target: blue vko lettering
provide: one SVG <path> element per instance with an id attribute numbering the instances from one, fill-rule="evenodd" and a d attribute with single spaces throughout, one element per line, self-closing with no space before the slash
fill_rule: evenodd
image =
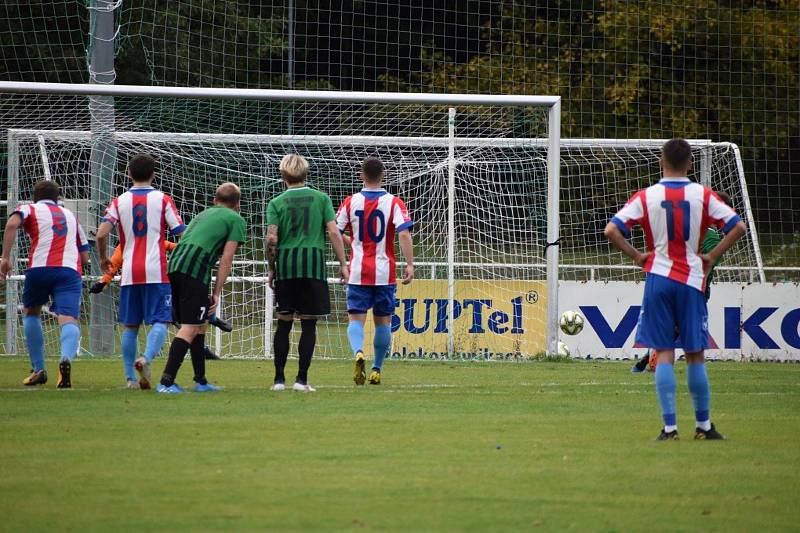
<path id="1" fill-rule="evenodd" d="M 766 350 L 782 348 L 763 328 L 763 324 L 775 314 L 777 307 L 759 307 L 743 320 L 741 307 L 724 307 L 724 349 L 742 349 L 742 335 L 746 334 L 758 348 Z M 598 306 L 580 306 L 580 309 L 606 348 L 622 348 L 634 332 L 638 319 L 640 306 L 630 306 L 616 327 L 611 326 Z M 800 307 L 786 313 L 781 320 L 780 333 L 782 340 L 791 347 L 800 349 Z"/>

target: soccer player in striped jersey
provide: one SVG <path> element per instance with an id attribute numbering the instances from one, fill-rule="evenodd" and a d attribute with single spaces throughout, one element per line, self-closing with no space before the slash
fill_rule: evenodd
<path id="1" fill-rule="evenodd" d="M 0 259 L 0 281 L 4 280 L 12 270 L 10 256 L 17 230 L 21 227 L 31 240 L 30 250 L 23 291 L 24 335 L 33 371 L 22 383 L 28 386 L 46 383 L 47 379 L 44 357 L 44 336 L 40 318 L 42 307 L 52 298 L 50 312 L 56 314 L 60 329 L 61 353 L 57 388 L 71 388 L 71 363 L 78 350 L 80 339 L 79 315 L 82 287 L 82 265 L 89 262 L 89 245 L 83 230 L 72 212 L 57 204 L 60 192 L 55 181 L 41 180 L 34 185 L 33 204 L 19 206 L 14 210 L 5 227 L 2 255 Z"/>
<path id="2" fill-rule="evenodd" d="M 101 268 L 105 271 L 112 269 L 112 263 L 108 256 L 108 237 L 114 226 L 118 227 L 123 254 L 119 313 L 118 320 L 124 327 L 121 337 L 122 354 L 126 381 L 129 388 L 151 389 L 151 361 L 160 352 L 166 339 L 168 323 L 172 320 L 171 292 L 167 272 L 167 264 L 164 237 L 167 230 L 174 236 L 179 235 L 186 229 L 171 197 L 153 188 L 152 183 L 155 176 L 155 160 L 147 154 L 138 154 L 131 159 L 128 166 L 128 174 L 133 183 L 131 189 L 113 200 L 107 209 L 96 235 Z M 138 358 L 138 331 L 142 323 L 151 326 L 147 336 L 144 354 Z M 138 382 L 134 367 L 139 374 Z"/>
<path id="3" fill-rule="evenodd" d="M 174 382 L 187 352 L 190 352 L 194 372 L 195 392 L 210 392 L 220 390 L 206 380 L 204 349 L 208 318 L 215 310 L 225 283 L 231 270 L 234 256 L 239 245 L 246 241 L 246 223 L 239 213 L 241 191 L 235 183 L 223 183 L 216 190 L 213 206 L 204 210 L 193 218 L 172 256 L 168 267 L 173 306 L 173 317 L 181 326 L 170 346 L 167 362 L 157 389 L 158 393 L 180 393 L 184 390 Z M 219 260 L 217 275 L 209 297 L 212 270 Z"/>
<path id="4" fill-rule="evenodd" d="M 701 244 L 700 254 L 708 254 L 722 239 L 722 233 L 713 227 L 709 227 Z M 649 349 L 643 358 L 636 362 L 631 369 L 631 372 L 636 373 L 644 372 L 644 370 L 654 371 L 657 364 L 657 358 L 652 356 Z M 711 293 L 711 285 L 714 274 L 714 268 L 721 260 L 721 256 L 716 262 L 712 264 L 706 278 L 705 298 L 708 303 Z M 727 206 L 732 207 L 731 197 L 726 193 L 721 191 L 716 191 L 717 195 Z"/>
<path id="5" fill-rule="evenodd" d="M 686 355 L 688 388 L 693 401 L 696 421 L 695 439 L 725 439 L 710 422 L 710 390 L 704 362 L 704 351 L 708 346 L 708 319 L 705 292 L 708 271 L 719 259 L 747 230 L 737 214 L 710 189 L 689 180 L 687 176 L 692 166 L 691 146 L 684 139 L 672 139 L 663 145 L 661 161 L 663 176 L 658 183 L 637 192 L 606 226 L 605 233 L 607 238 L 647 273 L 644 294 L 635 341 L 652 348 L 658 360 L 655 375 L 656 388 L 664 423 L 658 440 L 678 439 L 676 418 L 674 360 L 675 348 L 682 348 Z M 701 255 L 700 247 L 708 228 L 713 225 L 722 230 L 725 236 L 710 252 Z M 644 229 L 647 252 L 639 252 L 627 239 L 633 226 L 639 224 Z"/>
<path id="6" fill-rule="evenodd" d="M 336 226 L 332 201 L 326 193 L 308 187 L 305 183 L 309 170 L 308 162 L 301 155 L 289 154 L 282 158 L 279 168 L 286 190 L 269 202 L 267 209 L 267 255 L 269 262 L 269 284 L 275 290 L 278 321 L 274 339 L 274 355 L 275 375 L 272 390 L 281 391 L 285 389 L 284 371 L 289 351 L 289 337 L 295 317 L 299 318 L 302 329 L 298 345 L 299 363 L 293 390 L 312 393 L 315 389 L 308 384 L 308 373 L 316 342 L 316 325 L 318 318 L 330 313 L 330 302 L 325 261 L 325 238 L 326 232 L 340 264 L 340 274 L 343 282 L 348 278 L 348 269 L 342 238 Z"/>
<path id="7" fill-rule="evenodd" d="M 412 281 L 414 274 L 413 246 L 410 231 L 413 225 L 404 202 L 388 192 L 382 187 L 385 171 L 383 163 L 377 157 L 369 157 L 363 161 L 360 177 L 364 185 L 361 191 L 345 199 L 337 213 L 337 224 L 340 231 L 349 235 L 351 250 L 350 274 L 347 290 L 347 304 L 349 316 L 348 338 L 355 357 L 354 382 L 362 386 L 366 380 L 365 360 L 363 350 L 365 321 L 367 312 L 371 309 L 375 326 L 373 343 L 375 354 L 369 379 L 370 384 L 380 384 L 382 365 L 391 347 L 391 317 L 394 313 L 396 286 L 396 265 L 394 251 L 394 241 L 397 234 L 406 263 L 405 274 L 401 282 L 406 285 Z"/>

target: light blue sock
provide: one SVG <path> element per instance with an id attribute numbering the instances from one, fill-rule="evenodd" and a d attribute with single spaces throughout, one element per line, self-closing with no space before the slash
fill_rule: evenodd
<path id="1" fill-rule="evenodd" d="M 710 425 L 710 389 L 706 369 L 704 363 L 687 364 L 687 378 L 688 388 L 693 401 L 696 420 L 698 427 L 704 425 L 703 429 L 709 429 Z"/>
<path id="2" fill-rule="evenodd" d="M 138 381 L 134 370 L 134 365 L 138 350 L 138 329 L 124 328 L 121 337 L 122 359 L 123 357 L 124 372 L 127 380 Z"/>
<path id="3" fill-rule="evenodd" d="M 676 400 L 675 396 L 676 390 L 676 384 L 673 364 L 659 362 L 656 367 L 655 378 L 656 390 L 660 404 L 665 427 L 676 426 Z"/>
<path id="4" fill-rule="evenodd" d="M 364 335 L 364 326 L 359 320 L 354 320 L 349 322 L 347 333 L 351 348 L 354 354 L 359 351 L 363 351 Z"/>
<path id="5" fill-rule="evenodd" d="M 25 341 L 33 370 L 38 372 L 45 369 L 44 352 L 44 336 L 40 318 L 39 316 L 25 316 L 23 319 Z"/>
<path id="6" fill-rule="evenodd" d="M 160 352 L 166 339 L 167 333 L 167 325 L 164 323 L 154 323 L 151 327 L 147 336 L 144 356 L 148 363 L 152 361 Z"/>
<path id="7" fill-rule="evenodd" d="M 60 345 L 61 343 L 61 361 L 65 360 L 72 361 L 77 354 L 79 346 L 81 333 L 78 325 L 72 321 L 61 325 Z"/>
<path id="8" fill-rule="evenodd" d="M 375 327 L 374 338 L 374 345 L 375 355 L 373 363 L 373 368 L 381 370 L 384 359 L 390 350 L 392 338 L 391 326 L 387 325 L 379 325 Z"/>

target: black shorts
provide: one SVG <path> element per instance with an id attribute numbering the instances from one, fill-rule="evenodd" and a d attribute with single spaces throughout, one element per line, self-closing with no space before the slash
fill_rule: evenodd
<path id="1" fill-rule="evenodd" d="M 173 320 L 179 324 L 196 325 L 202 325 L 207 321 L 210 303 L 209 286 L 202 281 L 181 273 L 177 272 L 169 274 L 172 297 Z"/>
<path id="2" fill-rule="evenodd" d="M 275 288 L 276 305 L 278 314 L 298 314 L 302 315 L 319 316 L 330 314 L 330 298 L 327 281 L 309 278 L 297 278 L 275 281 Z"/>

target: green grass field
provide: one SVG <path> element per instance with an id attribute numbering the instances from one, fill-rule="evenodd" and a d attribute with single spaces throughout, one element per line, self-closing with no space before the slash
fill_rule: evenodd
<path id="1" fill-rule="evenodd" d="M 415 530 L 663 530 L 798 530 L 800 512 L 795 499 L 800 487 L 800 365 L 716 363 L 709 365 L 713 394 L 712 417 L 729 442 L 692 441 L 692 408 L 685 386 L 685 367 L 680 363 L 678 410 L 683 441 L 653 442 L 660 425 L 651 375 L 631 375 L 625 363 L 437 363 L 388 362 L 381 386 L 355 389 L 351 384 L 349 363 L 337 361 L 315 361 L 311 375 L 317 394 L 269 393 L 272 369 L 270 361 L 228 361 L 209 363 L 209 378 L 228 389 L 218 394 L 165 396 L 121 389 L 121 363 L 110 359 L 76 361 L 73 391 L 55 389 L 56 361 L 48 360 L 52 380 L 43 388 L 28 390 L 19 385 L 29 366 L 23 358 L 0 358 L 0 530 Z M 187 360 L 178 382 L 188 385 L 192 368 Z M 297 361 L 290 361 L 287 376 L 293 376 Z"/>

